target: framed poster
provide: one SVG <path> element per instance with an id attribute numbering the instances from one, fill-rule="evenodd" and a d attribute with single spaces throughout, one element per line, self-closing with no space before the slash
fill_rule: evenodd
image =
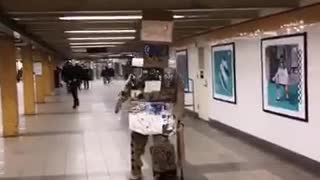
<path id="1" fill-rule="evenodd" d="M 308 118 L 307 73 L 307 50 L 306 39 L 307 33 L 299 34 L 262 39 L 261 43 L 262 59 L 262 73 L 263 107 L 263 111 L 307 122 Z"/>
<path id="2" fill-rule="evenodd" d="M 237 103 L 236 90 L 236 82 L 235 84 L 236 79 L 235 56 L 235 43 L 228 43 L 230 44 L 225 44 L 214 46 L 212 46 L 211 50 L 212 58 L 211 63 L 212 61 L 212 75 L 213 97 L 216 101 L 217 100 L 230 103 L 235 104 Z"/>
<path id="3" fill-rule="evenodd" d="M 183 49 L 185 50 L 180 50 L 176 52 L 176 63 L 177 71 L 180 76 L 182 79 L 184 83 L 185 89 L 187 91 L 192 90 L 189 87 L 189 82 L 188 61 L 188 53 L 187 49 Z"/>

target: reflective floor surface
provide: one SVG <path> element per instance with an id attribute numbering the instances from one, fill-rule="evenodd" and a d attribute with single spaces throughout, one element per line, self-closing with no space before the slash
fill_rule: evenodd
<path id="1" fill-rule="evenodd" d="M 130 167 L 130 139 L 127 120 L 124 112 L 120 115 L 114 115 L 113 110 L 118 93 L 123 85 L 123 81 L 115 81 L 105 87 L 99 80 L 92 84 L 91 90 L 81 90 L 80 95 L 80 107 L 77 111 L 72 109 L 72 100 L 70 95 L 66 94 L 64 89 L 57 91 L 56 95 L 47 98 L 47 103 L 38 106 L 38 115 L 25 117 L 21 115 L 20 126 L 21 136 L 17 138 L 0 139 L 0 179 L 15 180 L 127 180 Z M 185 134 L 187 162 L 185 174 L 187 180 L 319 180 L 320 178 L 274 155 L 254 147 L 208 126 L 207 122 L 187 117 Z M 152 180 L 150 165 L 150 158 L 147 153 L 144 158 L 144 172 L 146 180 Z"/>

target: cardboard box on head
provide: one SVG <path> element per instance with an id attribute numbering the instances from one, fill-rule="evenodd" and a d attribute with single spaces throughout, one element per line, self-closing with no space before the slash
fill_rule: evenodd
<path id="1" fill-rule="evenodd" d="M 145 68 L 167 68 L 169 65 L 169 45 L 172 41 L 173 21 L 173 15 L 171 11 L 161 10 L 143 10 L 143 19 L 141 23 L 141 42 L 144 43 L 142 51 L 144 61 L 143 66 Z"/>
<path id="2" fill-rule="evenodd" d="M 133 58 L 131 62 L 132 66 L 132 67 L 141 68 L 155 68 L 164 69 L 168 67 L 169 67 L 169 61 L 170 60 L 157 57 L 146 57 L 142 58 Z"/>
<path id="3" fill-rule="evenodd" d="M 146 44 L 145 43 L 143 52 L 144 62 L 144 67 L 160 68 L 164 68 L 168 67 L 169 63 L 169 46 L 164 44 Z"/>
<path id="4" fill-rule="evenodd" d="M 171 11 L 159 10 L 144 10 L 143 13 L 143 18 L 141 24 L 141 41 L 148 42 L 156 44 L 161 43 L 171 43 L 172 41 L 172 35 L 174 23 L 173 22 L 173 15 Z"/>
<path id="5" fill-rule="evenodd" d="M 168 67 L 169 65 L 169 63 L 168 59 L 161 59 L 157 57 L 148 57 L 144 59 L 144 67 L 147 68 L 159 68 L 163 69 Z"/>

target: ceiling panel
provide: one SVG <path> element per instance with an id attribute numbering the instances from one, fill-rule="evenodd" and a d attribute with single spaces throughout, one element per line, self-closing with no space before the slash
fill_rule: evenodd
<path id="1" fill-rule="evenodd" d="M 65 21 L 59 20 L 59 17 L 72 16 L 142 16 L 142 9 L 154 9 L 154 8 L 170 10 L 181 18 L 175 19 L 174 40 L 177 40 L 203 32 L 226 26 L 236 22 L 241 22 L 257 18 L 266 12 L 279 12 L 297 7 L 301 4 L 299 0 L 203 0 L 163 0 L 159 1 L 141 0 L 125 0 L 121 1 L 109 0 L 45 0 L 0 0 L 0 4 L 2 11 L 28 31 L 44 41 L 60 52 L 70 57 L 80 55 L 72 53 L 69 43 L 68 37 L 90 37 L 127 36 L 134 35 L 137 39 L 139 38 L 140 20 L 97 20 L 75 21 Z M 66 34 L 65 31 L 70 30 L 109 30 L 114 30 L 129 29 L 134 29 L 138 31 L 134 34 L 125 34 L 121 33 L 111 34 Z M 122 45 L 117 48 L 112 48 L 113 52 L 125 51 L 134 51 L 137 46 L 138 41 L 130 41 L 126 45 Z M 82 53 L 81 56 L 89 56 Z M 107 40 L 111 42 L 116 40 Z"/>
<path id="2" fill-rule="evenodd" d="M 54 0 L 54 4 L 52 0 L 0 0 L 0 3 L 5 10 L 10 11 L 78 11 L 95 11 L 118 10 L 130 10 L 153 9 L 157 8 L 160 9 L 192 9 L 215 8 L 219 9 L 224 8 L 263 8 L 286 7 L 295 7 L 300 4 L 298 0 L 235 0 L 168 0 L 155 1 L 145 0 L 124 0 L 120 1 L 110 0 L 76 0 L 78 1 L 70 0 Z"/>

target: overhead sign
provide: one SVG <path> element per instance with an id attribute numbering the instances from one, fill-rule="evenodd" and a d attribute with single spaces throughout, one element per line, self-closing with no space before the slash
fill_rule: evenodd
<path id="1" fill-rule="evenodd" d="M 106 53 L 107 52 L 107 48 L 103 47 L 101 48 L 87 48 L 87 53 Z"/>
<path id="2" fill-rule="evenodd" d="M 141 39 L 142 41 L 153 42 L 163 42 L 170 43 L 172 42 L 173 30 L 173 21 L 166 21 L 148 20 L 143 20 L 142 23 L 141 35 Z"/>

